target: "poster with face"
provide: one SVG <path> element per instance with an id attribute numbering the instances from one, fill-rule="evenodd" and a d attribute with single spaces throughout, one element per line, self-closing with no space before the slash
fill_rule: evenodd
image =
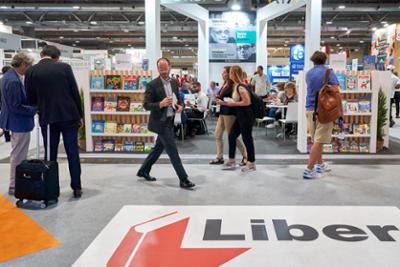
<path id="1" fill-rule="evenodd" d="M 256 12 L 247 12 L 233 11 L 231 12 L 210 12 L 209 41 L 209 53 L 210 62 L 256 62 Z"/>
<path id="2" fill-rule="evenodd" d="M 396 25 L 394 24 L 384 28 L 380 29 L 376 31 L 372 36 L 371 51 L 371 55 L 376 57 L 376 64 L 385 66 L 386 67 L 393 64 L 394 56 L 394 47 L 396 35 Z"/>

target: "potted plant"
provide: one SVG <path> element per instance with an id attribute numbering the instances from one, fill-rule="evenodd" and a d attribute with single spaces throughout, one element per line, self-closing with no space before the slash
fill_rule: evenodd
<path id="1" fill-rule="evenodd" d="M 378 98 L 378 104 L 377 125 L 377 151 L 379 151 L 383 150 L 384 146 L 384 135 L 385 137 L 384 128 L 387 123 L 387 116 L 388 110 L 386 106 L 387 99 L 385 94 L 381 87 L 380 87 Z"/>
<path id="2" fill-rule="evenodd" d="M 83 126 L 79 129 L 78 136 L 79 145 L 80 149 L 86 151 L 86 137 L 85 126 L 83 123 Z M 81 104 L 83 112 L 84 112 L 84 93 L 82 87 L 80 90 L 80 94 Z M 83 116 L 84 118 L 84 115 Z M 84 122 L 84 119 L 83 120 Z"/>

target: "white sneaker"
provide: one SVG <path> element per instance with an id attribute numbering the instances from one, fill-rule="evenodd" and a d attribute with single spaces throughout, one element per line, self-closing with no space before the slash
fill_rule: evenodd
<path id="1" fill-rule="evenodd" d="M 4 132 L 1 128 L 0 130 L 0 136 L 1 138 L 4 134 Z"/>
<path id="2" fill-rule="evenodd" d="M 275 128 L 276 127 L 275 123 L 270 123 L 272 124 L 268 124 L 266 127 L 266 128 L 271 129 Z"/>
<path id="3" fill-rule="evenodd" d="M 326 172 L 330 172 L 331 170 L 330 165 L 329 167 L 328 163 L 324 162 L 323 164 L 319 164 L 315 165 L 315 172 L 319 174 L 326 173 Z"/>
<path id="4" fill-rule="evenodd" d="M 308 180 L 313 179 L 314 179 L 318 176 L 316 176 L 316 172 L 314 170 L 310 170 L 306 167 L 304 170 L 303 174 L 303 178 Z"/>
<path id="5" fill-rule="evenodd" d="M 232 170 L 236 169 L 236 163 L 235 161 L 227 160 L 222 166 L 222 170 Z"/>

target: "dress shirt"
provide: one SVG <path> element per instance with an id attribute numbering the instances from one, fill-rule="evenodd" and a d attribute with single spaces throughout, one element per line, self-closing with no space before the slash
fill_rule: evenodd
<path id="1" fill-rule="evenodd" d="M 169 97 L 173 97 L 173 93 L 171 85 L 171 79 L 169 78 L 166 80 L 162 78 L 161 78 L 165 92 L 166 96 Z M 175 113 L 173 106 L 168 106 L 167 115 L 167 117 L 172 117 L 176 114 Z"/>

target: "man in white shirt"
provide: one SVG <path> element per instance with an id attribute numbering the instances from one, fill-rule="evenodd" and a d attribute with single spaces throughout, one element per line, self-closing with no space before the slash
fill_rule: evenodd
<path id="1" fill-rule="evenodd" d="M 264 73 L 262 65 L 257 67 L 257 72 L 253 77 L 251 83 L 252 86 L 254 86 L 255 92 L 258 96 L 263 97 L 266 95 L 267 95 L 267 91 L 271 88 L 271 82 L 270 82 L 268 77 Z"/>
<path id="2" fill-rule="evenodd" d="M 395 122 L 392 115 L 392 106 L 394 102 L 396 106 L 396 118 L 399 118 L 399 112 L 400 92 L 400 80 L 398 77 L 396 72 L 392 70 L 391 81 L 391 103 L 389 113 L 390 111 L 390 127 L 392 127 L 395 123 Z"/>
<path id="3" fill-rule="evenodd" d="M 191 136 L 195 136 L 198 131 L 201 130 L 201 126 L 199 122 L 197 121 L 192 121 L 189 119 L 194 118 L 200 119 L 204 117 L 204 112 L 206 112 L 208 108 L 209 100 L 209 99 L 205 93 L 201 90 L 201 84 L 198 82 L 194 82 L 192 85 L 192 90 L 195 95 L 195 102 L 194 104 L 188 101 L 186 104 L 186 106 L 191 109 L 186 110 L 186 113 L 188 117 L 188 132 Z"/>
<path id="4" fill-rule="evenodd" d="M 215 82 L 213 80 L 210 84 L 210 86 L 207 91 L 208 98 L 209 97 L 210 97 L 212 102 L 215 102 L 215 100 L 219 92 L 219 88 L 217 87 Z"/>

